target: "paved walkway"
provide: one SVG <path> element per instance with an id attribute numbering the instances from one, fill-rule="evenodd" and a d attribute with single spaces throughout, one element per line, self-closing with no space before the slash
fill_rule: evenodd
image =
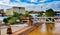
<path id="1" fill-rule="evenodd" d="M 12 31 L 13 32 L 14 32 L 23 28 L 27 27 L 27 24 L 21 24 L 17 25 L 11 25 Z M 1 29 L 1 35 L 8 35 L 6 34 L 7 30 L 7 27 L 6 26 L 2 26 Z"/>

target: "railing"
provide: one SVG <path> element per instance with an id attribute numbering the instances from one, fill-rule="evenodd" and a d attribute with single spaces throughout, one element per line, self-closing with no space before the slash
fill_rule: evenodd
<path id="1" fill-rule="evenodd" d="M 36 17 L 33 19 L 33 23 L 35 19 L 35 22 L 44 22 L 45 23 L 46 22 L 58 23 L 60 22 L 60 17 Z M 48 18 L 54 19 L 53 20 L 49 20 Z M 48 21 L 45 20 L 47 19 Z M 52 21 L 54 20 L 54 22 Z"/>
<path id="2" fill-rule="evenodd" d="M 40 25 L 44 24 L 42 23 L 38 22 L 40 23 L 34 24 L 23 29 L 17 31 L 11 34 L 12 35 L 28 35 L 28 33 L 29 33 L 40 26 Z"/>

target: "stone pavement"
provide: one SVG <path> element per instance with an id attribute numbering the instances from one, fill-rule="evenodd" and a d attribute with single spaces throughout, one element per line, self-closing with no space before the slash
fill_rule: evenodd
<path id="1" fill-rule="evenodd" d="M 27 24 L 20 24 L 18 25 L 11 25 L 12 31 L 13 32 L 17 31 L 18 30 L 19 30 L 28 26 Z M 6 26 L 2 26 L 1 29 L 1 35 L 7 35 L 9 34 L 6 34 L 7 30 L 7 27 Z"/>

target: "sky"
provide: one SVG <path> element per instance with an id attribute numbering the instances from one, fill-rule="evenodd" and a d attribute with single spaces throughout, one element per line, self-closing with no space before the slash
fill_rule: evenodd
<path id="1" fill-rule="evenodd" d="M 25 7 L 26 10 L 31 11 L 43 11 L 41 10 L 45 11 L 46 9 L 50 9 L 51 8 L 55 11 L 60 11 L 60 0 L 0 0 L 0 9 L 6 9 L 10 8 L 14 6 L 21 7 Z"/>

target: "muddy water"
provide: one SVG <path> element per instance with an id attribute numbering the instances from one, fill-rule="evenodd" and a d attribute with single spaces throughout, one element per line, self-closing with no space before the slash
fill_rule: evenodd
<path id="1" fill-rule="evenodd" d="M 44 24 L 38 28 L 32 31 L 28 35 L 60 35 L 60 23 L 55 23 L 55 27 L 53 25 L 50 24 L 51 28 L 48 27 L 50 29 L 47 29 L 46 24 Z M 48 24 L 47 26 L 49 26 Z M 51 28 L 53 28 L 51 29 Z"/>

